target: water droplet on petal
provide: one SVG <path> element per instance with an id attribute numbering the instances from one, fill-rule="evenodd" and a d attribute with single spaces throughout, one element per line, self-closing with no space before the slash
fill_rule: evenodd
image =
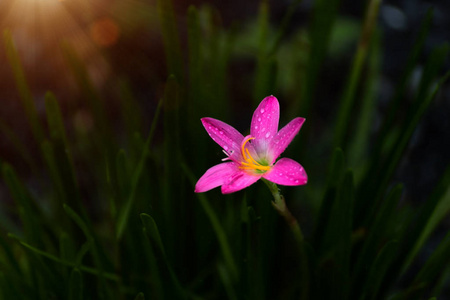
<path id="1" fill-rule="evenodd" d="M 295 180 L 295 183 L 298 184 L 299 182 L 299 180 Z"/>
<path id="2" fill-rule="evenodd" d="M 261 120 L 260 116 L 257 120 L 258 120 L 259 123 Z"/>
<path id="3" fill-rule="evenodd" d="M 223 131 L 218 132 L 222 135 L 223 135 Z"/>
<path id="4" fill-rule="evenodd" d="M 224 147 L 223 147 L 226 152 L 228 150 L 228 146 L 224 145 Z"/>
<path id="5" fill-rule="evenodd" d="M 270 132 L 267 132 L 265 136 L 267 138 L 271 137 L 270 136 Z"/>
<path id="6" fill-rule="evenodd" d="M 258 126 L 254 126 L 255 129 L 258 129 Z"/>
<path id="7" fill-rule="evenodd" d="M 265 109 L 263 108 L 261 108 L 260 111 L 262 113 L 264 113 Z"/>

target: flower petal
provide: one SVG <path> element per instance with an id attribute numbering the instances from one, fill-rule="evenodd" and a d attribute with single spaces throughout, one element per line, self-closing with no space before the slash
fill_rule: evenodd
<path id="1" fill-rule="evenodd" d="M 223 194 L 227 194 L 235 192 L 243 189 L 249 186 L 254 183 L 261 178 L 261 175 L 252 175 L 242 170 L 238 170 L 240 171 L 232 175 L 232 177 L 228 183 L 222 185 L 221 190 Z"/>
<path id="2" fill-rule="evenodd" d="M 297 162 L 291 159 L 287 158 L 282 158 L 273 166 L 272 170 L 262 175 L 264 178 L 277 184 L 290 186 L 303 185 L 307 183 L 307 175 L 303 167 Z"/>
<path id="3" fill-rule="evenodd" d="M 230 158 L 233 158 L 234 156 L 239 157 L 240 155 L 240 147 L 241 143 L 244 138 L 242 134 L 238 132 L 235 128 L 219 120 L 212 118 L 202 118 L 201 121 L 206 130 L 212 139 L 218 144 L 226 151 L 230 154 Z"/>
<path id="4" fill-rule="evenodd" d="M 255 137 L 254 144 L 257 152 L 261 153 L 266 151 L 268 147 L 270 142 L 276 134 L 278 130 L 279 116 L 280 111 L 278 99 L 273 96 L 269 96 L 263 99 L 255 111 L 252 118 L 250 132 L 251 136 Z"/>
<path id="5" fill-rule="evenodd" d="M 298 133 L 303 124 L 306 119 L 299 117 L 297 117 L 290 122 L 279 131 L 275 136 L 271 142 L 269 148 L 268 154 L 271 159 L 270 163 L 273 163 L 279 156 L 287 147 Z"/>
<path id="6" fill-rule="evenodd" d="M 207 170 L 203 176 L 197 181 L 195 188 L 196 193 L 206 192 L 227 182 L 232 178 L 234 173 L 240 172 L 240 171 L 234 162 L 228 162 L 226 163 L 222 163 L 214 166 Z"/>

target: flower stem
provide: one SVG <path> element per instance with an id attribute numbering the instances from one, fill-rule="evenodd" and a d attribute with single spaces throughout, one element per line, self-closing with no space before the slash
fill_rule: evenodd
<path id="1" fill-rule="evenodd" d="M 301 265 L 302 287 L 302 295 L 301 299 L 308 299 L 308 293 L 309 279 L 307 259 L 304 238 L 302 231 L 297 220 L 291 213 L 287 207 L 283 196 L 281 195 L 277 185 L 274 183 L 263 178 L 261 179 L 268 187 L 272 194 L 274 199 L 272 202 L 272 204 L 275 209 L 285 220 L 287 224 L 291 230 L 296 241 L 298 245 L 300 253 Z"/>
<path id="2" fill-rule="evenodd" d="M 268 186 L 274 198 L 272 204 L 275 209 L 285 220 L 288 225 L 292 231 L 299 245 L 302 244 L 304 239 L 303 234 L 297 220 L 291 213 L 287 207 L 284 199 L 283 195 L 281 195 L 277 185 L 274 183 L 263 178 L 262 177 L 263 182 Z"/>

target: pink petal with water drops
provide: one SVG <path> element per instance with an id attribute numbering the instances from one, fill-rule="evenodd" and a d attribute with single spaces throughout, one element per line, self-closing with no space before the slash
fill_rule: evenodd
<path id="1" fill-rule="evenodd" d="M 224 184 L 232 178 L 234 173 L 236 173 L 240 171 L 234 162 L 229 162 L 225 163 L 222 163 L 214 166 L 207 170 L 204 175 L 200 178 L 196 184 L 195 188 L 195 192 L 198 193 L 205 192 L 219 186 Z"/>
<path id="2" fill-rule="evenodd" d="M 271 142 L 269 148 L 270 149 L 268 154 L 270 155 L 271 159 L 270 163 L 273 163 L 279 156 L 287 147 L 298 133 L 303 124 L 306 119 L 299 117 L 297 117 L 290 122 L 279 131 L 275 136 Z"/>
<path id="3" fill-rule="evenodd" d="M 269 96 L 264 98 L 255 111 L 252 118 L 250 132 L 255 139 L 254 143 L 255 147 L 258 152 L 265 151 L 269 145 L 269 143 L 276 134 L 278 130 L 279 116 L 280 111 L 278 99 L 273 96 Z"/>
<path id="4" fill-rule="evenodd" d="M 282 158 L 275 164 L 271 170 L 263 175 L 264 178 L 277 184 L 289 186 L 303 185 L 307 183 L 307 175 L 303 167 L 297 162 L 291 159 L 287 158 Z"/>
<path id="5" fill-rule="evenodd" d="M 236 157 L 240 155 L 240 147 L 241 143 L 244 138 L 242 134 L 238 132 L 235 128 L 219 120 L 212 118 L 202 118 L 201 121 L 206 130 L 212 139 L 218 144 L 226 151 L 229 153 L 231 158 Z"/>
<path id="6" fill-rule="evenodd" d="M 222 193 L 225 194 L 232 193 L 243 189 L 249 186 L 254 183 L 261 178 L 261 175 L 251 175 L 246 172 L 247 171 L 240 170 L 239 172 L 232 175 L 232 176 L 226 184 L 222 185 L 221 190 Z"/>

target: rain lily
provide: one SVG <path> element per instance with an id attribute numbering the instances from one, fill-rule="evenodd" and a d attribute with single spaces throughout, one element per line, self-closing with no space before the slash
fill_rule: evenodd
<path id="1" fill-rule="evenodd" d="M 250 135 L 244 136 L 231 126 L 221 121 L 211 118 L 201 118 L 202 123 L 211 138 L 222 147 L 224 152 L 227 157 L 223 159 L 224 162 L 210 168 L 198 181 L 195 187 L 195 193 L 205 192 L 219 186 L 223 194 L 235 192 L 249 186 L 262 178 L 277 184 L 291 186 L 307 184 L 307 175 L 302 166 L 294 160 L 287 158 L 276 160 L 291 142 L 300 129 L 305 119 L 298 116 L 278 131 L 279 115 L 279 101 L 273 96 L 267 96 L 259 105 L 252 116 Z"/>

